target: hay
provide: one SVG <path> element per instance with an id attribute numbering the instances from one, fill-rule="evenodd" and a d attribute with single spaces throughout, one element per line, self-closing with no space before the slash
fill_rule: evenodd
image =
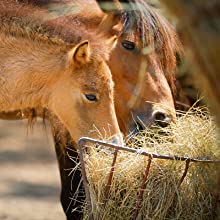
<path id="1" fill-rule="evenodd" d="M 216 213 L 216 201 L 217 189 L 216 185 L 217 179 L 217 169 L 219 169 L 219 164 L 214 164 L 190 163 L 190 167 L 188 173 L 180 187 L 178 189 L 178 183 L 184 171 L 185 166 L 185 162 L 177 161 L 172 161 L 157 159 L 153 159 L 151 164 L 150 171 L 143 194 L 143 201 L 140 208 L 138 219 L 196 219 L 200 220 L 204 219 L 214 219 L 214 211 Z M 147 129 L 141 134 L 134 138 L 130 146 L 134 147 L 141 145 L 143 150 L 154 153 L 170 155 L 186 156 L 188 157 L 208 159 L 219 159 L 219 138 L 217 137 L 218 131 L 211 117 L 205 112 L 197 109 L 182 115 L 178 119 L 176 123 L 166 128 L 160 129 Z M 142 183 L 144 172 L 148 163 L 148 157 L 132 153 L 119 151 L 118 155 L 111 188 L 103 214 L 103 219 L 111 220 L 120 219 L 126 220 L 133 219 L 134 214 L 134 210 L 138 195 L 138 190 Z M 109 174 L 111 167 L 113 156 L 108 150 L 96 149 L 93 148 L 86 157 L 87 176 L 90 184 L 90 190 L 94 215 L 95 219 L 99 219 L 98 214 L 102 208 L 106 197 L 106 187 Z"/>

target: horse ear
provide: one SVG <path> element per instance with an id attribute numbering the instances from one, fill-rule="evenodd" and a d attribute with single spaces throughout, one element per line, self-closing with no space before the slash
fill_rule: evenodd
<path id="1" fill-rule="evenodd" d="M 111 35 L 109 36 L 118 35 L 122 27 L 121 20 L 121 15 L 110 12 L 109 13 L 105 13 L 105 15 L 99 25 L 97 31 L 99 33 L 103 33 Z"/>
<path id="2" fill-rule="evenodd" d="M 97 1 L 99 6 L 104 13 L 105 15 L 102 20 L 99 26 L 98 31 L 100 31 L 102 33 L 107 33 L 111 35 L 118 35 L 122 28 L 122 22 L 121 24 L 122 15 L 121 13 L 124 9 L 124 3 L 127 3 L 127 1 L 121 0 L 122 1 L 116 0 L 111 0 L 113 1 L 105 0 L 99 0 Z"/>
<path id="3" fill-rule="evenodd" d="M 71 52 L 72 60 L 73 60 L 75 64 L 80 66 L 85 64 L 89 62 L 91 54 L 91 50 L 88 40 L 81 42 L 74 47 Z"/>

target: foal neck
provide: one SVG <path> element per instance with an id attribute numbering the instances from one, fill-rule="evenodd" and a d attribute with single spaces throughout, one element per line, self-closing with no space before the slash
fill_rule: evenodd
<path id="1" fill-rule="evenodd" d="M 50 88 L 63 70 L 65 53 L 60 46 L 26 38 L 18 37 L 5 33 L 0 32 L 0 88 L 1 86 L 0 95 L 0 111 L 10 111 L 32 107 L 39 107 L 37 106 L 47 107 L 48 100 L 50 95 Z"/>

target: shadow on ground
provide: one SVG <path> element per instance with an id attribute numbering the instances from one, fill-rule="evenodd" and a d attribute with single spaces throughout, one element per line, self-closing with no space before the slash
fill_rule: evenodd
<path id="1" fill-rule="evenodd" d="M 0 121 L 0 220 L 61 220 L 65 219 L 59 200 L 60 188 L 60 182 L 57 163 L 49 126 L 45 130 L 45 127 L 41 121 L 37 122 L 34 127 L 32 132 L 27 132 L 27 121 Z"/>

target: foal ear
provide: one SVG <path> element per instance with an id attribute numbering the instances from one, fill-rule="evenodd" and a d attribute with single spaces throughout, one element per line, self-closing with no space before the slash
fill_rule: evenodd
<path id="1" fill-rule="evenodd" d="M 84 40 L 86 41 L 81 42 L 75 46 L 71 52 L 72 60 L 73 60 L 75 64 L 80 66 L 85 64 L 89 62 L 90 61 L 91 51 L 91 50 L 88 40 Z"/>

